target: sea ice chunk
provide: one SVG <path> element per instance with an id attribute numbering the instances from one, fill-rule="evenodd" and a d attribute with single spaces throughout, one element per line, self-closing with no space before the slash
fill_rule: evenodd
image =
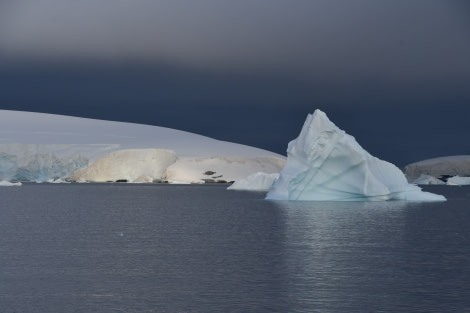
<path id="1" fill-rule="evenodd" d="M 372 156 L 357 143 L 354 137 L 347 134 L 330 121 L 322 111 L 316 110 L 313 115 L 309 114 L 298 138 L 289 143 L 287 151 L 288 157 L 287 162 L 278 179 L 268 192 L 266 199 L 277 200 L 341 201 L 405 200 L 422 201 L 441 201 L 446 200 L 443 196 L 422 192 L 420 188 L 408 183 L 403 173 L 395 165 Z"/>
<path id="2" fill-rule="evenodd" d="M 260 191 L 268 191 L 272 185 L 275 180 L 279 177 L 279 173 L 270 173 L 258 172 L 248 176 L 248 177 L 237 180 L 230 186 L 226 189 L 231 190 L 239 190 Z"/>
<path id="3" fill-rule="evenodd" d="M 20 182 L 14 182 L 4 181 L 0 181 L 0 186 L 4 187 L 15 186 L 22 186 L 22 183 Z"/>
<path id="4" fill-rule="evenodd" d="M 447 181 L 447 185 L 459 186 L 466 185 L 470 185 L 470 177 L 452 176 L 454 177 L 450 177 Z"/>

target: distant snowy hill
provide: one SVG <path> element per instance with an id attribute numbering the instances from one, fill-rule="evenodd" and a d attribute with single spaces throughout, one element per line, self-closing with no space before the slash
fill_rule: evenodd
<path id="1" fill-rule="evenodd" d="M 470 155 L 458 155 L 454 156 L 448 156 L 424 160 L 407 165 L 404 169 L 405 175 L 407 176 L 408 180 L 413 181 L 417 179 L 422 175 L 427 175 L 438 178 L 441 177 L 445 178 L 455 176 L 470 176 Z"/>
<path id="2" fill-rule="evenodd" d="M 164 181 L 184 183 L 219 182 L 236 180 L 260 171 L 278 173 L 285 164 L 285 157 L 268 151 L 248 146 L 217 140 L 192 133 L 162 127 L 73 117 L 39 113 L 0 110 L 0 181 L 53 181 L 74 179 L 78 181 L 115 181 L 120 180 L 134 182 Z"/>

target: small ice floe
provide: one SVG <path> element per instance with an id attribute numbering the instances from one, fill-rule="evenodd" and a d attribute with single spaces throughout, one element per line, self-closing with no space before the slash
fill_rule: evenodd
<path id="1" fill-rule="evenodd" d="M 447 185 L 459 186 L 466 185 L 470 185 L 470 177 L 453 176 L 447 180 Z"/>
<path id="2" fill-rule="evenodd" d="M 22 186 L 22 183 L 20 182 L 14 182 L 4 181 L 0 181 L 0 186 L 6 186 L 4 187 L 15 186 Z"/>

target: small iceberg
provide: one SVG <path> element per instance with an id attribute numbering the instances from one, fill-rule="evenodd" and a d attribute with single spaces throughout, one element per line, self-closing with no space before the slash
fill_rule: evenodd
<path id="1" fill-rule="evenodd" d="M 0 181 L 0 186 L 8 187 L 13 186 L 22 186 L 22 183 L 20 182 L 16 182 L 12 183 L 14 182 L 4 181 Z"/>
<path id="2" fill-rule="evenodd" d="M 457 175 L 457 176 L 450 177 L 447 181 L 447 185 L 455 186 L 470 185 L 470 177 L 462 177 Z"/>
<path id="3" fill-rule="evenodd" d="M 232 185 L 227 188 L 227 190 L 238 190 L 259 191 L 268 191 L 271 187 L 274 181 L 279 177 L 279 173 L 270 173 L 258 172 L 253 174 L 252 174 L 245 178 L 235 181 Z"/>
<path id="4" fill-rule="evenodd" d="M 286 165 L 268 192 L 266 199 L 275 200 L 330 201 L 373 201 L 396 200 L 425 201 L 446 201 L 445 197 L 427 192 L 423 192 L 419 187 L 408 183 L 402 171 L 393 164 L 379 159 L 371 155 L 358 144 L 354 137 L 347 134 L 330 121 L 324 112 L 316 110 L 313 114 L 309 114 L 299 136 L 288 144 Z"/>

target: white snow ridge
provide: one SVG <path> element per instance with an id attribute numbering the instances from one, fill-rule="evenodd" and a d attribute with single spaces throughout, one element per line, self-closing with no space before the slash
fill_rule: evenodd
<path id="1" fill-rule="evenodd" d="M 298 138 L 289 143 L 287 151 L 288 156 L 287 163 L 279 177 L 268 192 L 266 199 L 277 200 L 339 201 L 369 201 L 392 200 L 432 201 L 445 201 L 445 197 L 422 191 L 419 187 L 408 183 L 402 171 L 392 164 L 372 156 L 359 145 L 353 137 L 347 134 L 332 123 L 322 111 L 316 110 L 313 115 L 309 114 Z"/>

